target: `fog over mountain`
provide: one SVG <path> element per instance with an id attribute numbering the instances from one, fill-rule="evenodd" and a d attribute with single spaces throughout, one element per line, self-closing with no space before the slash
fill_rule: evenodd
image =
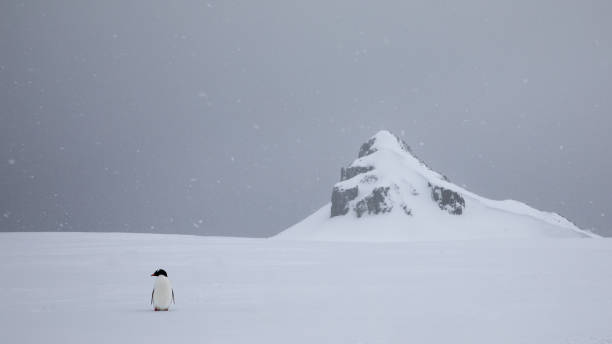
<path id="1" fill-rule="evenodd" d="M 273 235 L 306 217 L 331 199 L 330 187 L 340 179 L 339 167 L 348 165 L 362 142 L 383 128 L 397 134 L 434 170 L 443 172 L 457 185 L 490 199 L 517 199 L 541 210 L 558 212 L 581 228 L 612 236 L 612 160 L 610 155 L 612 120 L 612 3 L 608 1 L 394 1 L 131 1 L 3 1 L 0 7 L 0 231 L 120 231 L 263 237 Z"/>

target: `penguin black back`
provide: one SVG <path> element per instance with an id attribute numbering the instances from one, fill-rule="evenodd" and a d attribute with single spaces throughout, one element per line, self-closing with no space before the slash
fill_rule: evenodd
<path id="1" fill-rule="evenodd" d="M 155 271 L 151 276 L 158 276 L 162 275 L 168 277 L 168 276 L 165 270 L 161 269 L 159 269 Z"/>

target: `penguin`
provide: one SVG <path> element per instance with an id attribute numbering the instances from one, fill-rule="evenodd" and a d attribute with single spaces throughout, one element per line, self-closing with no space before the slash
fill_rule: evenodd
<path id="1" fill-rule="evenodd" d="M 151 302 L 154 306 L 154 311 L 168 311 L 170 304 L 174 302 L 174 293 L 169 279 L 168 279 L 166 271 L 162 269 L 157 269 L 151 276 L 157 276 L 154 286 L 151 297 Z"/>

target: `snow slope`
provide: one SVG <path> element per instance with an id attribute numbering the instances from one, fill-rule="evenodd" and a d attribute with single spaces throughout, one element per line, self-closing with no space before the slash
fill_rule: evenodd
<path id="1" fill-rule="evenodd" d="M 581 229 L 558 214 L 542 212 L 514 200 L 494 201 L 474 194 L 448 181 L 446 177 L 432 170 L 424 163 L 413 155 L 409 147 L 400 139 L 387 131 L 381 131 L 361 146 L 358 159 L 342 171 L 342 180 L 333 187 L 332 202 L 301 222 L 279 234 L 276 238 L 287 239 L 334 240 L 345 241 L 384 241 L 447 240 L 489 238 L 593 237 L 597 236 Z"/>
<path id="2" fill-rule="evenodd" d="M 612 242 L 608 239 L 586 240 L 575 239 L 491 240 L 385 243 L 350 243 L 217 238 L 142 234 L 70 233 L 0 233 L 0 293 L 2 300 L 0 323 L 3 343 L 266 343 L 402 343 L 528 343 L 612 343 L 612 269 Z M 176 303 L 169 312 L 153 312 L 149 304 L 153 279 L 149 275 L 158 267 L 166 268 L 176 293 Z"/>

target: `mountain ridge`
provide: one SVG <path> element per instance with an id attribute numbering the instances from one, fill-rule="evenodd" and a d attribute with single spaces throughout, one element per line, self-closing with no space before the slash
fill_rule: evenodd
<path id="1" fill-rule="evenodd" d="M 361 145 L 357 159 L 347 166 L 341 168 L 340 181 L 333 186 L 331 202 L 303 221 L 280 233 L 277 237 L 282 238 L 334 240 L 387 240 L 460 239 L 496 237 L 598 237 L 581 229 L 559 214 L 540 211 L 521 202 L 510 200 L 496 201 L 478 195 L 450 182 L 446 176 L 435 171 L 413 153 L 408 144 L 388 131 L 382 130 Z"/>

